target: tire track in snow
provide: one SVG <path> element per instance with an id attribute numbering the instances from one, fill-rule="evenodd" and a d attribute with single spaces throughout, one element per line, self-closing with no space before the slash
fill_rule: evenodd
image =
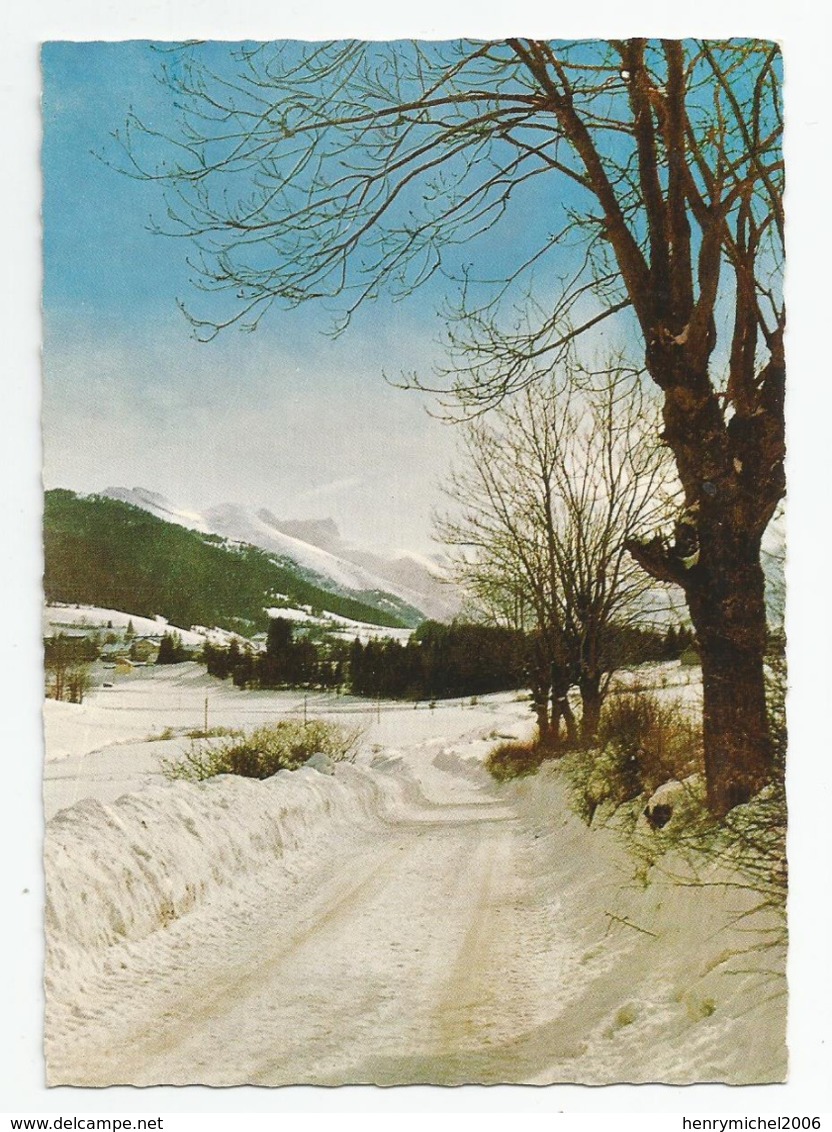
<path id="1" fill-rule="evenodd" d="M 493 947 L 491 893 L 509 871 L 514 825 L 510 813 L 488 800 L 481 807 L 446 805 L 441 821 L 433 810 L 427 820 L 400 822 L 342 863 L 336 874 L 309 878 L 314 894 L 298 893 L 305 910 L 294 925 L 286 923 L 285 910 L 278 901 L 274 922 L 262 919 L 256 928 L 263 945 L 254 963 L 250 951 L 237 957 L 230 941 L 225 958 L 206 985 L 180 983 L 171 1001 L 159 1002 L 158 988 L 150 988 L 148 1016 L 124 1028 L 117 1041 L 113 1033 L 82 1033 L 52 1077 L 52 1083 L 211 1084 L 336 1083 L 386 1079 L 384 1061 L 392 1050 L 416 1050 L 442 1072 L 443 1050 L 454 1043 L 457 1031 L 473 1032 L 489 1011 L 484 990 L 491 975 L 487 964 L 475 973 Z M 222 931 L 203 943 L 223 958 Z"/>
<path id="2" fill-rule="evenodd" d="M 380 861 L 377 854 L 362 853 L 352 860 L 350 876 L 317 877 L 317 891 L 303 894 L 304 911 L 289 933 L 279 916 L 285 911 L 280 905 L 276 922 L 258 921 L 255 930 L 264 948 L 239 955 L 232 939 L 224 952 L 223 925 L 214 921 L 196 923 L 196 932 L 217 957 L 211 980 L 204 985 L 181 983 L 174 989 L 172 997 L 160 1010 L 158 987 L 152 988 L 149 1001 L 153 1010 L 113 1042 L 112 1035 L 94 1032 L 83 1036 L 50 1082 L 97 1086 L 118 1083 L 141 1084 L 206 1082 L 205 1035 L 218 1032 L 224 1016 L 237 1013 L 242 1004 L 247 1010 L 291 960 L 317 933 L 337 928 L 342 918 L 374 887 L 384 883 L 384 875 L 394 861 L 395 847 L 385 846 Z M 239 1049 L 239 1032 L 232 1034 L 230 1050 Z M 158 970 L 159 983 L 163 985 L 165 972 Z M 199 947 L 199 940 L 189 940 L 191 947 Z M 190 925 L 183 921 L 179 928 L 186 930 Z M 222 1075 L 222 1057 L 216 1070 Z"/>
<path id="3" fill-rule="evenodd" d="M 241 888 L 122 953 L 130 969 L 111 971 L 94 1008 L 60 1035 L 60 1058 L 50 1062 L 50 1084 L 439 1084 L 729 1080 L 736 1083 L 782 1079 L 781 1010 L 751 1011 L 747 992 L 740 996 L 747 1019 L 737 1011 L 735 988 L 702 980 L 702 960 L 721 947 L 707 914 L 712 896 L 661 887 L 630 893 L 604 830 L 590 831 L 569 817 L 552 823 L 551 808 L 560 795 L 547 795 L 546 820 L 539 841 L 531 811 L 499 804 L 490 789 L 476 797 L 471 782 L 443 771 L 435 786 L 447 787 L 446 802 L 422 800 L 421 809 L 360 832 L 338 830 L 321 853 L 291 874 L 277 865 L 251 888 Z M 656 937 L 629 932 L 608 933 L 607 911 L 618 898 L 637 920 L 654 925 Z M 695 1012 L 696 1003 L 712 993 L 717 1009 Z M 749 1036 L 762 1047 L 749 1060 Z M 691 949 L 688 936 L 706 935 Z"/>

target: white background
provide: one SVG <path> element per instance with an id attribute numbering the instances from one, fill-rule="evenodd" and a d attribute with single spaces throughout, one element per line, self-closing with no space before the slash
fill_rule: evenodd
<path id="1" fill-rule="evenodd" d="M 681 1117 L 643 1119 L 635 1114 L 735 1115 L 829 1113 L 832 1108 L 831 848 L 832 782 L 829 588 L 832 583 L 830 520 L 832 428 L 832 256 L 830 248 L 830 61 L 832 46 L 828 16 L 820 3 L 706 0 L 684 5 L 598 0 L 588 3 L 421 0 L 396 14 L 367 0 L 347 5 L 294 0 L 144 0 L 143 4 L 75 0 L 8 0 L 0 33 L 0 105 L 3 139 L 0 335 L 0 572 L 0 625 L 2 912 L 0 979 L 6 992 L 0 1060 L 0 1112 L 69 1114 L 286 1113 L 255 1124 L 262 1128 L 301 1122 L 300 1113 L 477 1113 L 477 1125 L 505 1125 L 500 1113 L 525 1113 L 528 1127 L 681 1128 Z M 786 60 L 789 362 L 789 525 L 790 757 L 791 954 L 790 1082 L 765 1088 L 671 1087 L 392 1089 L 169 1089 L 45 1090 L 40 1049 L 42 929 L 40 766 L 40 440 L 39 435 L 40 145 L 38 43 L 47 39 L 307 38 L 500 37 L 509 34 L 559 37 L 648 35 L 773 37 L 782 43 Z M 166 1130 L 230 1127 L 239 1122 L 231 1118 L 169 1117 Z M 631 1114 L 614 1123 L 608 1115 L 562 1122 L 555 1113 Z"/>

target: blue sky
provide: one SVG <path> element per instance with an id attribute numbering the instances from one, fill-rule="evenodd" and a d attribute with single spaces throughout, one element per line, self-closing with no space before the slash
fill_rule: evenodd
<path id="1" fill-rule="evenodd" d="M 42 52 L 44 137 L 43 155 L 44 201 L 45 306 L 50 313 L 95 310 L 103 318 L 136 320 L 164 312 L 170 292 L 183 286 L 187 279 L 177 257 L 145 230 L 148 215 L 159 204 L 154 187 L 117 175 L 94 156 L 105 151 L 111 133 L 122 126 L 129 107 L 145 111 L 166 105 L 153 79 L 156 62 L 145 44 L 80 44 L 45 44 Z"/>
<path id="2" fill-rule="evenodd" d="M 190 245 L 149 232 L 151 218 L 164 219 L 165 201 L 158 185 L 125 176 L 112 166 L 120 160 L 113 137 L 131 113 L 160 134 L 178 132 L 171 91 L 158 80 L 162 64 L 179 67 L 178 54 L 143 41 L 115 43 L 48 43 L 43 47 L 44 301 L 44 476 L 46 484 L 93 492 L 114 485 L 147 487 L 191 508 L 227 501 L 264 505 L 283 517 L 335 517 L 346 537 L 389 548 L 432 549 L 431 512 L 443 502 L 439 488 L 454 454 L 454 429 L 429 417 L 427 396 L 393 388 L 384 378 L 415 372 L 425 381 L 446 358 L 437 342 L 443 328 L 439 313 L 449 283 L 438 276 L 399 303 L 387 295 L 359 309 L 346 333 L 334 340 L 328 336 L 333 312 L 314 302 L 289 311 L 273 308 L 253 335 L 231 329 L 209 343 L 197 343 L 175 300 L 195 297 L 186 260 Z M 457 262 L 472 261 L 479 273 L 499 279 L 563 224 L 563 179 L 543 175 L 516 190 L 509 211 L 487 235 L 453 253 Z M 228 45 L 218 43 L 202 48 L 220 70 L 227 65 Z M 543 302 L 558 284 L 549 267 L 534 291 Z M 574 253 L 557 247 L 557 276 L 568 270 Z M 151 163 L 164 153 L 150 144 Z"/>
<path id="3" fill-rule="evenodd" d="M 114 484 L 147 486 L 187 505 L 202 506 L 227 500 L 264 504 L 283 516 L 335 516 L 347 537 L 382 545 L 431 550 L 430 513 L 453 447 L 452 429 L 429 418 L 422 396 L 394 389 L 383 379 L 413 368 L 428 375 L 437 352 L 436 293 L 424 292 L 401 304 L 383 299 L 360 313 L 347 333 L 334 341 L 323 333 L 330 325 L 328 312 L 312 305 L 288 313 L 274 310 L 255 335 L 231 331 L 210 343 L 196 343 L 174 300 L 189 293 L 185 245 L 148 232 L 149 217 L 164 212 L 158 187 L 122 176 L 101 159 L 113 151 L 111 138 L 131 109 L 160 130 L 173 124 L 165 90 L 157 82 L 159 56 L 148 43 L 46 43 L 42 53 L 44 137 L 44 470 L 46 485 L 93 492 Z"/>

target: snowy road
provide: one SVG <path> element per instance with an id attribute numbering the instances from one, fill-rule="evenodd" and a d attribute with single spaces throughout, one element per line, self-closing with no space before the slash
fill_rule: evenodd
<path id="1" fill-rule="evenodd" d="M 165 783 L 134 743 L 106 749 L 76 778 L 79 801 L 56 813 L 47 826 L 48 930 L 46 1049 L 49 1084 L 280 1084 L 521 1082 L 710 1081 L 781 1081 L 785 1072 L 783 950 L 764 946 L 771 925 L 748 916 L 756 896 L 719 883 L 693 887 L 673 883 L 659 870 L 646 885 L 633 883 L 633 861 L 610 829 L 588 829 L 568 809 L 562 778 L 554 765 L 519 783 L 497 787 L 479 763 L 497 734 L 528 731 L 529 707 L 508 696 L 434 711 L 382 707 L 359 766 L 341 764 L 332 778 L 307 768 L 262 782 L 225 777 L 201 784 Z M 46 784 L 47 800 L 64 805 L 78 755 L 59 760 Z M 114 700 L 108 719 L 126 714 Z M 118 784 L 133 792 L 114 799 Z M 131 775 L 147 776 L 136 790 Z"/>
<path id="2" fill-rule="evenodd" d="M 47 1025 L 50 1084 L 281 1084 L 522 1082 L 648 1080 L 772 1080 L 784 1074 L 784 999 L 759 994 L 764 981 L 731 968 L 732 939 L 723 933 L 728 911 L 687 892 L 657 889 L 637 904 L 627 903 L 623 873 L 608 844 L 568 817 L 553 834 L 540 834 L 521 789 L 505 804 L 490 785 L 434 767 L 428 785 L 447 794 L 446 802 L 428 801 L 371 831 L 333 836 L 313 867 L 278 864 L 135 944 L 114 947 L 101 969 L 80 979 L 72 1007 L 53 1005 Z M 609 930 L 615 913 L 643 928 Z"/>
<path id="3" fill-rule="evenodd" d="M 155 1011 L 132 1028 L 126 1046 L 86 1062 L 83 1084 L 124 1080 L 138 1084 L 206 1082 L 214 1084 L 336 1083 L 362 1081 L 450 1080 L 466 1044 L 490 1044 L 522 1020 L 522 1002 L 513 1002 L 518 1017 L 509 1019 L 494 1000 L 502 996 L 512 966 L 517 967 L 522 929 L 517 911 L 518 883 L 511 870 L 511 823 L 506 817 L 462 812 L 454 820 L 400 827 L 384 843 L 366 848 L 341 864 L 336 874 L 312 878 L 307 891 L 295 892 L 303 915 L 291 916 L 278 904 L 259 916 L 248 939 L 217 939 L 212 931 L 206 941 L 219 963 L 179 988 L 161 1018 Z M 495 1080 L 503 1067 L 493 1066 Z"/>
<path id="4" fill-rule="evenodd" d="M 535 1018 L 540 989 L 528 979 L 529 945 L 539 931 L 540 910 L 527 897 L 517 866 L 517 840 L 524 835 L 512 810 L 461 776 L 441 775 L 457 784 L 457 800 L 444 804 L 423 803 L 419 817 L 392 822 L 386 830 L 358 844 L 334 868 L 331 860 L 287 889 L 284 881 L 241 922 L 225 901 L 172 927 L 163 956 L 155 949 L 152 970 L 138 968 L 111 978 L 101 1007 L 75 1035 L 59 1077 L 79 1084 L 188 1082 L 265 1084 L 465 1080 L 469 1052 L 499 1045 Z M 487 1076 L 499 1081 L 505 1068 L 497 1057 Z M 270 884 L 265 874 L 260 879 L 264 897 Z M 174 969 L 159 970 L 167 958 Z"/>

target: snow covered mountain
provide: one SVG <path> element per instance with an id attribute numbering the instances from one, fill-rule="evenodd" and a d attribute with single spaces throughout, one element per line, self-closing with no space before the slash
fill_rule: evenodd
<path id="1" fill-rule="evenodd" d="M 177 508 L 160 494 L 140 487 L 129 489 L 121 487 L 110 487 L 100 494 L 109 498 L 139 507 L 161 519 L 204 533 L 213 533 L 205 524 L 201 516 L 196 513 Z"/>
<path id="2" fill-rule="evenodd" d="M 441 563 L 428 557 L 407 553 L 387 556 L 356 547 L 343 540 L 333 520 L 281 520 L 265 509 L 255 509 L 236 504 L 222 504 L 198 513 L 176 506 L 158 493 L 143 488 L 108 487 L 102 495 L 136 506 L 164 520 L 195 530 L 250 544 L 289 560 L 312 579 L 338 591 L 361 594 L 382 591 L 395 595 L 433 619 L 449 620 L 459 611 L 461 600 L 459 591 L 443 577 Z"/>

